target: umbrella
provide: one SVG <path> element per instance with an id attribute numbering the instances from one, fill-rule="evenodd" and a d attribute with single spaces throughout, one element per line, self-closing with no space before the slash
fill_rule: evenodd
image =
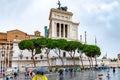
<path id="1" fill-rule="evenodd" d="M 37 67 L 39 68 L 35 68 L 31 71 L 34 72 L 36 74 L 48 74 L 49 72 L 50 71 L 46 68 L 42 67 Z"/>

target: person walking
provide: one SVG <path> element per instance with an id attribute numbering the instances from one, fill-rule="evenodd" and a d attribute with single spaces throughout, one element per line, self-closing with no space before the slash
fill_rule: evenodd
<path id="1" fill-rule="evenodd" d="M 49 72 L 50 71 L 46 68 L 42 67 L 36 67 L 38 68 L 35 68 L 31 71 L 36 75 L 33 76 L 32 80 L 48 80 L 45 74 L 48 74 Z"/>
<path id="2" fill-rule="evenodd" d="M 58 71 L 59 75 L 59 76 L 63 76 L 63 70 L 61 69 Z"/>
<path id="3" fill-rule="evenodd" d="M 33 74 L 34 73 L 30 72 L 29 76 L 31 80 L 32 80 L 33 76 Z"/>
<path id="4" fill-rule="evenodd" d="M 115 73 L 116 69 L 115 71 L 115 67 L 113 67 L 113 73 Z"/>
<path id="5" fill-rule="evenodd" d="M 61 69 L 58 71 L 59 75 L 59 80 L 63 80 L 63 69 Z"/>
<path id="6" fill-rule="evenodd" d="M 41 74 L 38 73 L 34 75 L 32 79 L 33 80 L 48 80 L 45 74 L 41 73 Z"/>
<path id="7" fill-rule="evenodd" d="M 17 72 L 14 72 L 14 79 L 17 79 L 17 74 L 18 76 Z"/>

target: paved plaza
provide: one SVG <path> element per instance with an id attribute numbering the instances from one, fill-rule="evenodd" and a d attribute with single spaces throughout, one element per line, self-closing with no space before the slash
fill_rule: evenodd
<path id="1" fill-rule="evenodd" d="M 101 80 L 120 80 L 119 76 L 120 78 L 120 69 L 116 68 L 116 70 L 114 73 L 112 69 L 109 69 L 108 71 L 108 69 L 100 71 L 96 71 L 88 70 L 80 72 L 73 73 L 72 75 L 68 74 L 69 75 L 64 75 L 64 77 L 60 79 L 59 75 L 56 74 L 48 75 L 48 79 L 51 80 L 99 80 L 98 77 L 99 74 L 103 74 L 103 79 Z M 109 78 L 108 76 L 109 73 Z"/>
<path id="2" fill-rule="evenodd" d="M 59 74 L 57 73 L 53 73 L 47 74 L 48 80 L 99 80 L 98 77 L 99 74 L 103 74 L 103 79 L 101 80 L 120 80 L 119 76 L 120 78 L 120 69 L 116 68 L 116 70 L 114 73 L 112 67 L 111 69 L 109 69 L 98 71 L 89 70 L 85 70 L 81 72 L 75 72 L 69 73 L 71 72 L 65 73 L 65 71 L 63 76 L 59 76 Z M 12 79 L 15 80 L 31 80 L 29 78 L 25 78 L 24 74 L 22 73 L 16 78 L 18 79 Z M 6 79 L 2 79 L 0 80 L 4 80 Z M 110 75 L 109 76 L 109 77 L 106 76 Z"/>

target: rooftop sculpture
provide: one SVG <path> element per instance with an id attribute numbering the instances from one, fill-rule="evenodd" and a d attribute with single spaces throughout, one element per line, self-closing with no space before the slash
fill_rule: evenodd
<path id="1" fill-rule="evenodd" d="M 61 4 L 59 0 L 58 1 L 58 9 L 60 10 L 67 11 L 68 7 L 67 9 L 67 6 L 61 7 Z"/>

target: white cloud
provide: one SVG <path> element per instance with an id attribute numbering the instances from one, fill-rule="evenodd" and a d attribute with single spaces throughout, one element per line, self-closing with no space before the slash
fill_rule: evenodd
<path id="1" fill-rule="evenodd" d="M 108 3 L 107 3 L 100 1 L 102 2 L 97 1 L 99 2 L 95 1 L 94 2 L 91 0 L 90 1 L 83 4 L 81 4 L 82 8 L 87 12 L 89 13 L 87 14 L 99 14 L 105 12 L 111 12 L 116 8 L 120 6 L 120 3 L 117 1 L 112 1 Z"/>
<path id="2" fill-rule="evenodd" d="M 94 3 L 90 3 L 92 2 L 89 3 L 81 4 L 81 6 L 84 10 L 85 11 L 90 14 L 98 10 L 98 6 Z"/>
<path id="3" fill-rule="evenodd" d="M 100 6 L 100 10 L 105 11 L 111 12 L 112 11 L 117 7 L 119 6 L 119 2 L 115 1 L 114 1 L 110 3 L 102 3 Z"/>
<path id="4" fill-rule="evenodd" d="M 33 0 L 30 5 L 30 7 L 29 5 L 23 14 L 22 17 L 27 17 L 34 16 L 38 13 L 41 13 L 38 15 L 45 14 L 41 12 L 43 12 L 47 10 L 51 4 L 50 5 L 49 1 L 43 0 Z"/>

